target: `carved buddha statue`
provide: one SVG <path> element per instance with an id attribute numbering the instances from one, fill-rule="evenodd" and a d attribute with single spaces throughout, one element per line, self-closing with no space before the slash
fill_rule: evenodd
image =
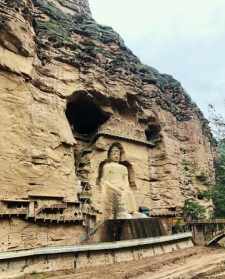
<path id="1" fill-rule="evenodd" d="M 108 218 L 112 218 L 113 212 L 113 207 L 116 205 L 112 203 L 118 202 L 117 209 L 117 218 L 131 218 L 130 213 L 137 212 L 137 207 L 133 192 L 130 186 L 128 168 L 121 163 L 121 153 L 122 151 L 120 147 L 116 145 L 112 145 L 108 153 L 108 159 L 103 166 L 101 180 L 102 196 L 104 204 L 104 208 L 105 214 Z M 117 197 L 115 202 L 114 197 Z"/>

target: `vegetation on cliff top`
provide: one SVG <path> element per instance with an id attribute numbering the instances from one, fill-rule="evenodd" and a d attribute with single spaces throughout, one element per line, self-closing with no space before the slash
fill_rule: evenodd
<path id="1" fill-rule="evenodd" d="M 50 58 L 45 55 L 45 50 L 53 47 L 64 54 L 54 58 L 64 62 L 69 63 L 79 68 L 88 69 L 92 67 L 98 67 L 105 71 L 106 76 L 112 77 L 127 78 L 129 75 L 129 81 L 133 80 L 134 84 L 141 86 L 148 84 L 155 84 L 159 89 L 154 96 L 140 96 L 140 98 L 148 99 L 149 104 L 150 98 L 154 98 L 156 103 L 164 109 L 169 111 L 176 116 L 178 121 L 186 121 L 191 119 L 194 112 L 199 118 L 202 124 L 203 130 L 211 139 L 211 134 L 208 128 L 208 124 L 198 107 L 194 104 L 189 96 L 178 81 L 170 75 L 160 73 L 155 69 L 147 65 L 143 65 L 139 59 L 126 47 L 121 37 L 110 27 L 100 25 L 95 22 L 95 20 L 88 16 L 74 16 L 64 13 L 52 3 L 44 0 L 33 0 L 34 5 L 44 14 L 48 16 L 49 21 L 40 17 L 34 17 L 34 25 L 37 36 L 37 41 L 39 58 L 43 60 Z M 69 54 L 65 55 L 64 48 L 67 48 Z M 104 63 L 98 56 L 104 56 Z M 75 39 L 81 35 L 81 40 Z"/>

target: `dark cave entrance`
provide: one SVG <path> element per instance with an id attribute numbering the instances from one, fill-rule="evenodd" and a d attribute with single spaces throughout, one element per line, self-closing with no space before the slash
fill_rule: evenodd
<path id="1" fill-rule="evenodd" d="M 67 118 L 70 124 L 73 131 L 78 134 L 85 136 L 89 136 L 93 135 L 97 132 L 99 127 L 109 119 L 109 114 L 103 111 L 99 105 L 95 102 L 93 96 L 85 92 L 77 92 L 70 98 L 67 104 L 66 113 Z"/>
<path id="2" fill-rule="evenodd" d="M 152 123 L 150 124 L 149 124 L 147 129 L 145 131 L 146 139 L 149 141 L 153 141 L 159 138 L 161 129 L 160 125 L 156 123 Z"/>

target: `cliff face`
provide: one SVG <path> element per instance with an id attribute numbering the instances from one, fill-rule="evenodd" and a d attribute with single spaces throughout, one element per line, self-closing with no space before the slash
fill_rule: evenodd
<path id="1" fill-rule="evenodd" d="M 92 17 L 87 0 L 0 0 L 0 132 L 0 187 L 1 211 L 8 216 L 12 208 L 22 204 L 25 210 L 21 216 L 31 216 L 32 233 L 37 234 L 39 228 L 32 218 L 48 216 L 48 211 L 60 204 L 49 220 L 58 220 L 60 214 L 64 220 L 71 218 L 77 221 L 76 209 L 85 199 L 89 205 L 89 213 L 96 218 L 107 218 L 103 210 L 107 207 L 102 200 L 105 185 L 113 185 L 114 181 L 122 184 L 122 173 L 127 172 L 130 194 L 134 197 L 137 207 L 144 206 L 150 208 L 153 214 L 172 214 L 183 206 L 185 198 L 193 198 L 210 209 L 211 202 L 202 198 L 214 181 L 213 155 L 214 149 L 211 135 L 207 122 L 198 108 L 186 93 L 179 82 L 169 75 L 161 74 L 154 68 L 144 65 L 140 61 L 124 44 L 122 38 L 109 27 L 98 25 Z M 121 153 L 117 166 L 111 165 L 117 179 L 104 179 L 105 165 L 110 162 L 109 148 L 116 143 Z M 68 238 L 67 230 L 62 226 L 63 230 L 58 229 L 58 236 L 52 237 L 49 244 L 59 241 L 66 243 L 77 241 Z M 26 228 L 26 220 L 14 224 L 14 229 L 7 223 L 10 232 L 17 227 Z M 43 245 L 42 240 L 38 240 L 34 237 L 31 246 Z M 11 246 L 20 248 L 26 241 L 19 241 Z M 8 249 L 11 245 L 6 240 L 4 249 Z"/>

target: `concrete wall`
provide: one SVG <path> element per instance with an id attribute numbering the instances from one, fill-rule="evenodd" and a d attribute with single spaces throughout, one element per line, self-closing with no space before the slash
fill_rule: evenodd
<path id="1" fill-rule="evenodd" d="M 66 246 L 62 247 L 48 248 L 50 247 L 14 252 L 0 253 L 0 279 L 14 278 L 25 274 L 46 272 L 62 270 L 73 270 L 87 267 L 114 264 L 129 261 L 136 261 L 142 259 L 183 249 L 192 247 L 193 245 L 191 238 L 191 233 L 172 236 L 136 240 L 130 241 L 124 241 L 112 243 L 105 243 L 94 245 Z"/>

